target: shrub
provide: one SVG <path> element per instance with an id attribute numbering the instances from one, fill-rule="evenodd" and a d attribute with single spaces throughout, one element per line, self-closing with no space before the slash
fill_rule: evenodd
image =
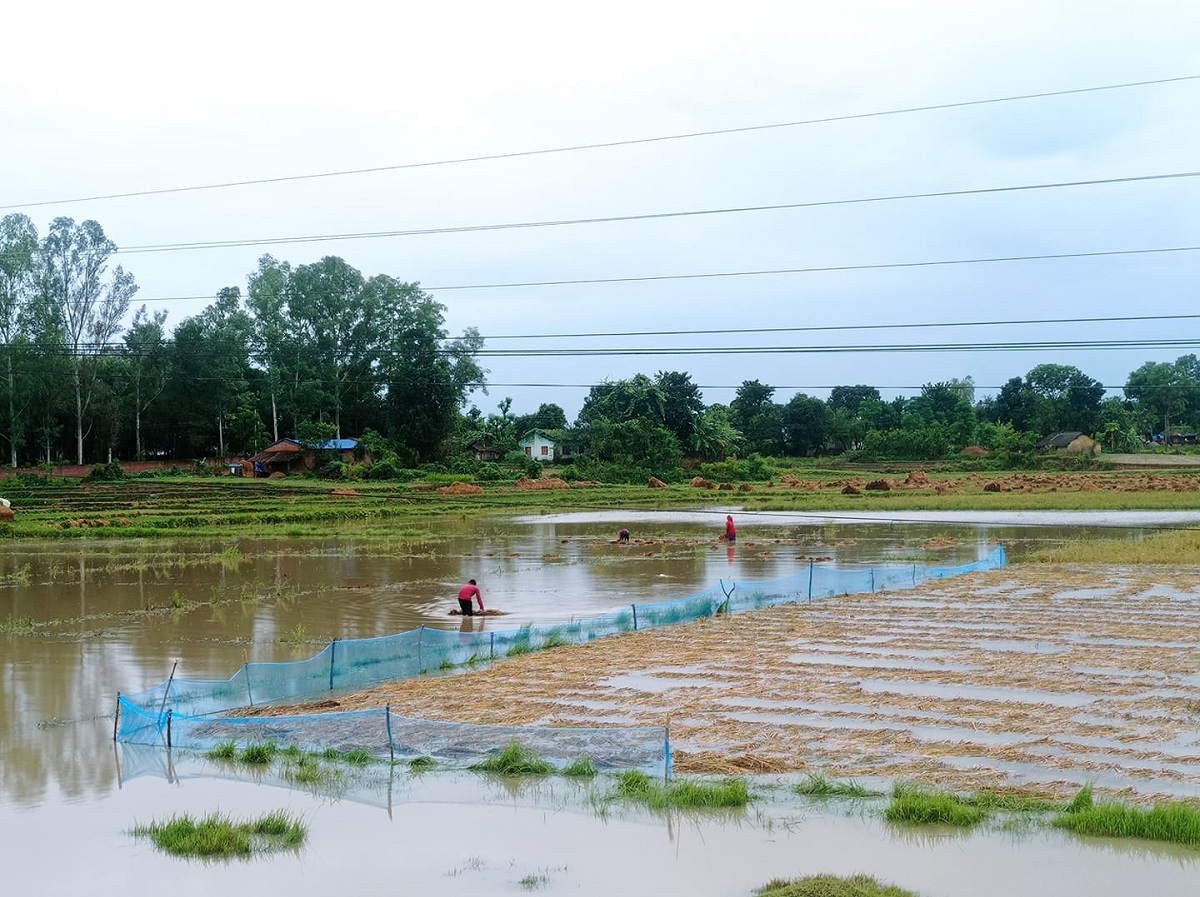
<path id="1" fill-rule="evenodd" d="M 126 479 L 127 475 L 119 461 L 114 460 L 104 464 L 93 466 L 88 475 L 83 478 L 87 481 L 98 482 L 105 482 L 118 481 Z"/>

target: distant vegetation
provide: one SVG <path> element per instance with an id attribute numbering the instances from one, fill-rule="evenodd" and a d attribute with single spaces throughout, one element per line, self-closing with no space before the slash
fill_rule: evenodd
<path id="1" fill-rule="evenodd" d="M 351 461 L 332 451 L 320 455 L 318 472 L 333 479 L 407 481 L 437 473 L 488 481 L 540 473 L 542 461 L 564 464 L 567 478 L 611 483 L 682 482 L 695 475 L 727 481 L 766 480 L 768 460 L 835 456 L 852 461 L 935 461 L 965 457 L 999 470 L 1032 465 L 1036 440 L 1058 431 L 1078 431 L 1097 438 L 1109 452 L 1137 450 L 1149 435 L 1185 437 L 1200 428 L 1200 362 L 1195 355 L 1146 363 L 1129 373 L 1120 397 L 1076 367 L 1046 362 L 1006 381 L 996 394 L 977 399 L 971 376 L 924 384 L 916 395 L 883 399 L 879 388 L 866 384 L 836 385 L 825 399 L 798 393 L 776 402 L 777 387 L 744 378 L 728 405 L 707 402 L 687 371 L 662 371 L 592 384 L 573 423 L 559 405 L 542 402 L 534 413 L 514 414 L 508 397 L 489 415 L 467 403 L 486 388 L 482 336 L 471 326 L 454 338 L 445 330 L 445 307 L 415 284 L 385 273 L 365 274 L 334 255 L 299 266 L 264 255 L 242 285 L 225 285 L 202 312 L 167 327 L 167 312 L 134 307 L 138 287 L 133 272 L 106 266 L 118 249 L 97 221 L 56 217 L 44 235 L 24 213 L 0 216 L 0 351 L 7 362 L 0 383 L 0 430 L 11 467 L 99 462 L 90 479 L 104 483 L 125 475 L 107 459 L 173 459 L 190 469 L 194 460 L 251 455 L 283 435 L 317 447 L 333 437 L 356 437 L 364 450 Z M 555 453 L 531 459 L 518 440 L 535 429 L 555 439 Z"/>

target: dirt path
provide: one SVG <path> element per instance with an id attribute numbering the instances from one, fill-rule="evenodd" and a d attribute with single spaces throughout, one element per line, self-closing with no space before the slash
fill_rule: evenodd
<path id="1" fill-rule="evenodd" d="M 1101 790 L 1138 796 L 1200 793 L 1200 568 L 1132 568 L 1028 565 L 928 584 L 916 590 L 849 596 L 630 634 L 529 655 L 455 677 L 395 682 L 338 700 L 337 709 L 383 706 L 403 715 L 478 723 L 566 726 L 669 723 L 678 771 L 821 771 L 834 776 L 919 779 L 961 789 L 1021 785 L 1068 795 L 1090 780 Z"/>
<path id="2" fill-rule="evenodd" d="M 1200 455 L 1125 454 L 1115 453 L 1101 455 L 1099 459 L 1111 463 L 1115 468 L 1200 468 Z"/>

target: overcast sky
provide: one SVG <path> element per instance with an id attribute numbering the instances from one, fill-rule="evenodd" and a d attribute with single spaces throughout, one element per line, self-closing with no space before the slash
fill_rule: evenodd
<path id="1" fill-rule="evenodd" d="M 799 203 L 1186 172 L 1200 169 L 1200 80 L 1126 89 L 578 151 L 221 189 L 79 202 L 80 197 L 426 162 L 761 125 L 1200 74 L 1200 4 L 1194 2 L 818 3 L 556 3 L 209 2 L 198 6 L 124 0 L 114 4 L 52 1 L 6 7 L 0 42 L 0 214 L 23 210 L 44 233 L 53 217 L 95 218 L 119 246 L 423 229 Z M 825 398 L 832 385 L 868 383 L 890 396 L 915 393 L 923 383 L 971 375 L 984 393 L 1042 362 L 1073 364 L 1110 386 L 1147 360 L 1172 361 L 1190 347 L 986 352 L 586 356 L 582 347 L 739 347 L 1195 337 L 1196 321 L 796 333 L 508 340 L 502 336 L 979 321 L 1196 313 L 1197 252 L 609 284 L 456 290 L 438 287 L 537 281 L 655 276 L 1200 246 L 1200 177 L 1119 184 L 619 222 L 118 256 L 142 287 L 133 305 L 168 309 L 170 327 L 206 306 L 220 287 L 241 286 L 265 251 L 296 265 L 337 254 L 363 272 L 419 282 L 445 305 L 452 335 L 474 325 L 492 348 L 562 349 L 557 358 L 483 358 L 493 387 L 475 402 L 487 413 L 506 395 L 519 413 L 556 401 L 573 417 L 592 383 L 662 370 L 689 370 L 708 403 L 730 401 L 735 385 L 752 378 L 777 387 L 777 402 L 801 391 Z"/>

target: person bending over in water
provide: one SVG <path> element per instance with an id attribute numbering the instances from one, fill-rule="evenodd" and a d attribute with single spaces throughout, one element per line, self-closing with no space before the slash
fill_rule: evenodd
<path id="1" fill-rule="evenodd" d="M 472 597 L 478 604 L 478 611 L 479 615 L 483 615 L 485 610 L 480 589 L 478 587 L 475 579 L 472 579 L 459 590 L 458 597 L 460 611 L 463 616 L 472 616 L 474 613 L 472 607 Z"/>
<path id="2" fill-rule="evenodd" d="M 630 540 L 630 533 L 628 529 L 622 528 L 618 534 L 617 544 L 629 544 Z"/>

